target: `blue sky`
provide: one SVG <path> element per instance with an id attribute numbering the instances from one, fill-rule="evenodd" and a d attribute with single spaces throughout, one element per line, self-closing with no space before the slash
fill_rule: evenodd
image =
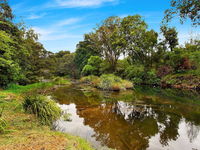
<path id="1" fill-rule="evenodd" d="M 9 2 L 13 10 L 16 17 L 16 23 L 23 20 L 28 27 L 32 27 L 36 32 L 40 34 L 40 42 L 44 45 L 46 49 L 53 52 L 57 52 L 60 50 L 67 50 L 74 51 L 78 42 L 82 40 L 85 33 L 91 32 L 94 27 L 103 20 L 110 16 L 118 16 L 123 17 L 129 15 L 140 14 L 145 20 L 149 24 L 149 29 L 153 29 L 159 32 L 160 23 L 164 15 L 165 10 L 170 7 L 170 0 L 19 0 L 10 0 Z M 170 25 L 176 27 L 179 32 L 180 43 L 182 43 L 191 37 L 195 37 L 200 35 L 200 27 L 196 28 L 192 27 L 190 22 L 188 21 L 182 25 L 179 23 L 178 19 L 174 19 Z"/>

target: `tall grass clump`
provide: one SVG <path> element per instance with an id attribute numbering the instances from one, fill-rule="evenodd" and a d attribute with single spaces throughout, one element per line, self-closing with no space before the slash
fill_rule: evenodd
<path id="1" fill-rule="evenodd" d="M 54 101 L 47 97 L 42 95 L 35 95 L 31 96 L 29 95 L 24 97 L 23 107 L 26 112 L 31 113 L 36 115 L 36 116 L 40 121 L 43 125 L 52 125 L 53 121 L 54 121 L 60 118 L 61 114 L 61 110 L 57 104 Z"/>
<path id="2" fill-rule="evenodd" d="M 100 88 L 104 90 L 108 90 L 117 91 L 129 89 L 133 88 L 133 84 L 130 81 L 124 80 L 119 77 L 112 74 L 103 74 L 100 78 L 99 88 Z"/>

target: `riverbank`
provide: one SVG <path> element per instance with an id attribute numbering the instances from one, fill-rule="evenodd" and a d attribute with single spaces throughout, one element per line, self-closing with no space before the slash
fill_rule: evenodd
<path id="1" fill-rule="evenodd" d="M 82 84 L 86 84 L 91 85 L 91 86 L 102 90 L 113 91 L 117 91 L 129 89 L 133 89 L 134 85 L 141 86 L 147 86 L 154 87 L 167 88 L 187 90 L 194 90 L 199 91 L 200 89 L 200 76 L 195 74 L 184 74 L 178 73 L 180 74 L 172 74 L 166 75 L 166 76 L 155 80 L 155 81 L 153 79 L 150 83 L 146 82 L 136 83 L 133 81 L 132 82 L 127 80 L 124 80 L 118 76 L 116 76 L 112 74 L 107 74 L 100 76 L 101 77 L 90 75 L 92 76 L 85 76 L 83 77 L 78 81 Z M 159 81 L 160 82 L 154 82 L 157 81 Z"/>
<path id="2" fill-rule="evenodd" d="M 89 144 L 84 140 L 78 137 L 76 137 L 62 133 L 57 132 L 51 130 L 49 126 L 41 125 L 37 119 L 34 115 L 25 113 L 22 107 L 22 101 L 23 103 L 22 95 L 26 92 L 33 90 L 37 90 L 37 92 L 43 92 L 54 89 L 55 85 L 59 84 L 63 84 L 63 81 L 59 83 L 59 82 L 38 83 L 30 85 L 24 86 L 20 86 L 12 85 L 9 89 L 0 91 L 0 108 L 3 109 L 2 117 L 6 121 L 6 125 L 4 127 L 4 133 L 0 133 L 0 150 L 9 150 L 13 149 L 20 150 L 61 150 L 65 149 L 76 150 L 92 150 Z M 65 80 L 65 84 L 70 84 L 70 81 Z"/>
<path id="3" fill-rule="evenodd" d="M 194 90 L 198 90 L 199 92 L 200 88 L 200 77 L 198 75 L 188 74 L 171 74 L 173 75 L 168 75 L 162 79 L 161 83 L 161 87 L 166 88 L 185 89 Z"/>

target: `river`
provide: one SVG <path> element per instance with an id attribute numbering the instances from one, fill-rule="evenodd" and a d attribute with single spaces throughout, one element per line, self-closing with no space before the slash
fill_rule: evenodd
<path id="1" fill-rule="evenodd" d="M 65 121 L 61 119 L 56 122 L 56 128 L 57 130 L 79 136 L 85 139 L 91 143 L 93 147 L 99 150 L 106 150 L 110 148 L 118 150 L 168 150 L 196 150 L 200 149 L 200 95 L 196 92 L 179 90 L 144 87 L 137 87 L 133 90 L 118 92 L 107 92 L 103 91 L 83 85 L 74 85 L 66 87 L 61 87 L 55 90 L 51 95 L 58 101 L 61 108 L 70 114 L 71 121 Z"/>

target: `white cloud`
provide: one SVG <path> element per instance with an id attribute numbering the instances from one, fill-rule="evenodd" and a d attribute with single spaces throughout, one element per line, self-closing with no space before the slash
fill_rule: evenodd
<path id="1" fill-rule="evenodd" d="M 74 24 L 80 21 L 82 19 L 78 18 L 72 18 L 64 20 L 63 20 L 57 23 L 56 25 L 59 26 L 64 26 Z"/>
<path id="2" fill-rule="evenodd" d="M 46 14 L 47 13 L 43 13 L 38 15 L 33 14 L 27 17 L 26 19 L 32 20 L 37 19 L 43 18 Z"/>
<path id="3" fill-rule="evenodd" d="M 62 7 L 72 8 L 75 7 L 93 7 L 100 6 L 105 3 L 112 3 L 117 1 L 115 0 L 56 0 L 57 4 Z"/>
<path id="4" fill-rule="evenodd" d="M 66 33 L 61 32 L 58 30 L 54 30 L 54 28 L 44 28 L 46 29 L 38 27 L 33 27 L 33 29 L 37 32 L 35 33 L 39 33 L 40 37 L 40 39 L 39 37 L 40 41 L 50 41 L 63 39 L 68 38 L 80 38 L 83 36 L 81 35 L 74 35 Z"/>
<path id="5" fill-rule="evenodd" d="M 81 35 L 75 35 L 69 34 L 67 30 L 63 27 L 67 25 L 73 25 L 77 23 L 77 22 L 81 20 L 80 18 L 71 18 L 67 19 L 59 21 L 56 23 L 45 28 L 37 27 L 32 27 L 36 33 L 38 33 L 40 36 L 40 41 L 45 41 L 58 40 L 68 38 L 80 38 L 83 36 Z"/>
<path id="6" fill-rule="evenodd" d="M 38 27 L 32 27 L 33 30 L 37 33 L 41 35 L 48 35 L 53 33 L 56 31 L 53 29 L 45 29 Z"/>

